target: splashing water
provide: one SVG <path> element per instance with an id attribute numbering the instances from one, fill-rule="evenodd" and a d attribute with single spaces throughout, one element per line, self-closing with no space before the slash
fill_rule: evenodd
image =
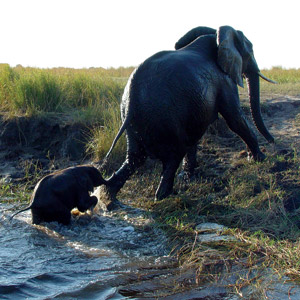
<path id="1" fill-rule="evenodd" d="M 72 219 L 70 226 L 64 226 L 55 222 L 47 224 L 47 226 L 31 225 L 31 216 L 29 211 L 16 216 L 10 223 L 7 211 L 8 206 L 3 203 L 0 207 L 0 290 L 1 299 L 100 299 L 135 299 L 130 292 L 119 294 L 120 287 L 125 286 L 139 277 L 141 270 L 155 268 L 159 265 L 168 264 L 171 260 L 167 255 L 165 240 L 161 232 L 153 229 L 146 233 L 140 226 L 145 220 L 142 211 L 132 209 L 131 213 L 121 215 L 116 213 L 89 216 L 85 215 Z"/>

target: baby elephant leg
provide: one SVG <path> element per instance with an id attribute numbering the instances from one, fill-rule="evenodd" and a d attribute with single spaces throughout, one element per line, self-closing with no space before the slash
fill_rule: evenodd
<path id="1" fill-rule="evenodd" d="M 53 222 L 55 221 L 65 225 L 69 224 L 71 219 L 71 215 L 70 211 L 66 208 L 62 208 L 58 210 L 48 209 L 32 209 L 32 224 L 39 224 L 43 222 Z"/>
<path id="2" fill-rule="evenodd" d="M 95 196 L 90 196 L 87 191 L 86 193 L 82 194 L 79 200 L 77 207 L 80 212 L 84 212 L 89 209 L 95 207 L 98 201 L 97 197 Z"/>

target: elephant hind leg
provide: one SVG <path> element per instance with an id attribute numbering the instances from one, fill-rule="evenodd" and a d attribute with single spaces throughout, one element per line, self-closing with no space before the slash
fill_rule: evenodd
<path id="1" fill-rule="evenodd" d="M 183 160 L 183 164 L 182 168 L 184 173 L 184 178 L 186 178 L 189 180 L 191 180 L 193 178 L 195 169 L 197 165 L 197 161 L 196 157 L 197 151 L 197 144 L 192 147 L 191 147 L 185 156 Z"/>
<path id="2" fill-rule="evenodd" d="M 106 206 L 108 210 L 112 210 L 120 206 L 120 202 L 116 199 L 116 195 L 123 186 L 130 176 L 134 174 L 134 173 L 139 167 L 143 165 L 147 157 L 143 147 L 141 146 L 132 139 L 130 139 L 128 143 L 129 145 L 128 151 L 126 159 L 122 165 L 117 172 L 116 172 L 108 179 L 106 184 L 101 187 L 102 192 L 101 195 L 101 200 Z"/>
<path id="3" fill-rule="evenodd" d="M 68 210 L 64 211 L 54 212 L 53 221 L 56 221 L 62 224 L 66 225 L 70 224 L 71 218 L 71 212 Z"/>
<path id="4" fill-rule="evenodd" d="M 161 200 L 165 198 L 170 195 L 173 191 L 174 180 L 176 172 L 183 157 L 173 157 L 171 156 L 168 160 L 164 161 L 163 162 L 163 169 L 161 177 L 161 182 L 160 180 L 159 186 L 156 192 L 155 199 L 156 200 Z"/>
<path id="5" fill-rule="evenodd" d="M 32 224 L 36 224 L 37 225 L 44 221 L 45 219 L 43 211 L 42 211 L 38 209 L 33 209 L 35 208 L 31 209 L 32 219 Z"/>

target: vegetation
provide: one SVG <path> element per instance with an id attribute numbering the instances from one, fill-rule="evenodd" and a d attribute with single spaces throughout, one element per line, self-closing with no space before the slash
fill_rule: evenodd
<path id="1" fill-rule="evenodd" d="M 300 229 L 299 213 L 300 209 L 300 158 L 299 145 L 292 141 L 286 143 L 280 142 L 274 154 L 268 145 L 267 158 L 262 164 L 246 160 L 243 142 L 233 135 L 224 137 L 214 134 L 218 129 L 212 128 L 199 144 L 198 159 L 201 163 L 196 174 L 196 180 L 188 184 L 178 180 L 175 186 L 177 194 L 157 203 L 153 202 L 154 193 L 159 181 L 160 166 L 151 161 L 125 184 L 119 197 L 130 205 L 139 206 L 152 212 L 156 224 L 168 234 L 174 250 L 183 264 L 196 266 L 199 280 L 220 274 L 220 265 L 229 269 L 234 264 L 240 264 L 252 270 L 259 278 L 259 270 L 271 267 L 280 274 L 284 274 L 295 280 L 300 281 L 299 251 Z M 69 69 L 58 69 L 44 70 L 18 67 L 12 68 L 3 64 L 0 68 L 0 109 L 7 117 L 41 115 L 58 116 L 65 120 L 86 122 L 92 129 L 87 150 L 96 159 L 102 159 L 108 150 L 121 124 L 119 106 L 121 95 L 127 79 L 134 68 L 73 70 Z M 267 109 L 266 99 L 290 96 L 300 96 L 300 70 L 287 70 L 278 67 L 262 71 L 266 76 L 278 82 L 278 86 L 261 81 L 262 104 L 263 109 Z M 0 188 L 0 196 L 10 201 L 16 197 L 27 200 L 34 184 L 40 175 L 39 168 L 32 164 L 26 167 L 28 178 L 18 185 L 3 183 Z M 203 222 L 214 222 L 225 225 L 229 228 L 226 233 L 233 235 L 238 241 L 226 241 L 215 243 L 198 243 L 195 225 Z M 125 139 L 117 144 L 110 159 L 114 163 L 125 151 Z M 246 91 L 241 90 L 242 102 L 246 112 L 248 103 Z M 234 287 L 238 293 L 241 288 L 250 284 L 250 280 L 237 283 Z M 294 126 L 300 126 L 300 113 L 294 121 Z"/>
<path id="2" fill-rule="evenodd" d="M 300 86 L 300 69 L 284 69 L 280 67 L 274 67 L 269 70 L 262 70 L 262 73 L 269 78 L 270 78 L 278 83 L 277 85 L 271 85 L 265 81 L 261 81 L 262 83 L 262 89 L 264 94 L 277 94 L 282 95 L 299 96 Z"/>
<path id="3" fill-rule="evenodd" d="M 89 123 L 103 121 L 107 113 L 107 109 L 111 107 L 118 108 L 120 98 L 127 79 L 134 68 L 104 69 L 100 68 L 94 69 L 84 69 L 80 70 L 60 68 L 54 69 L 46 69 L 24 68 L 20 66 L 12 68 L 8 65 L 4 64 L 0 66 L 0 110 L 8 114 L 8 116 L 22 115 L 31 116 L 39 114 L 60 113 L 76 119 L 81 115 L 86 116 L 81 120 Z"/>
<path id="4" fill-rule="evenodd" d="M 133 67 L 126 68 L 110 69 L 97 68 L 85 69 L 68 69 L 64 68 L 48 69 L 24 68 L 20 66 L 13 68 L 6 64 L 0 65 L 0 111 L 7 118 L 13 118 L 21 115 L 29 117 L 35 116 L 46 117 L 57 117 L 67 122 L 82 122 L 91 128 L 90 142 L 87 146 L 87 151 L 97 159 L 103 158 L 109 147 L 121 124 L 120 113 L 120 100 L 126 83 L 129 76 L 133 71 Z M 118 158 L 122 159 L 122 155 L 125 151 L 125 138 L 123 137 L 118 144 L 113 154 L 112 158 Z"/>

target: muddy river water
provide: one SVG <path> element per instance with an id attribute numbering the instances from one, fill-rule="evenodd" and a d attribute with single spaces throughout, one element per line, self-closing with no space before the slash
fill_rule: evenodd
<path id="1" fill-rule="evenodd" d="M 50 223 L 47 227 L 32 225 L 30 210 L 17 216 L 10 222 L 11 206 L 0 204 L 0 299 L 136 299 L 146 292 L 136 291 L 130 287 L 134 283 L 140 282 L 142 277 L 156 277 L 159 268 L 159 276 L 172 270 L 173 260 L 169 257 L 163 234 L 159 231 L 149 226 L 149 231 L 145 230 L 145 222 L 152 222 L 144 218 L 143 212 L 135 209 L 119 214 L 96 214 L 74 218 L 69 226 L 64 226 L 55 222 Z"/>
<path id="2" fill-rule="evenodd" d="M 217 282 L 196 282 L 195 277 L 195 270 L 180 268 L 175 260 L 169 255 L 168 242 L 163 232 L 151 224 L 153 220 L 148 213 L 138 209 L 127 207 L 112 213 L 103 212 L 78 216 L 73 216 L 71 224 L 66 226 L 53 222 L 44 226 L 31 224 L 31 215 L 30 211 L 17 215 L 11 222 L 9 218 L 16 209 L 13 204 L 4 204 L 0 202 L 0 300 L 9 299 L 15 300 L 34 299 L 91 299 L 96 300 L 143 299 L 176 300 L 224 300 L 255 299 L 250 297 L 256 289 L 254 284 L 249 291 L 245 291 L 242 298 L 233 293 L 229 286 L 243 276 L 249 276 L 249 271 L 240 268 L 230 274 L 226 274 Z M 271 277 L 270 272 L 266 272 L 265 278 L 266 286 L 265 295 L 274 300 L 289 299 L 295 300 L 300 298 L 300 288 L 292 283 L 284 285 L 282 279 Z"/>

